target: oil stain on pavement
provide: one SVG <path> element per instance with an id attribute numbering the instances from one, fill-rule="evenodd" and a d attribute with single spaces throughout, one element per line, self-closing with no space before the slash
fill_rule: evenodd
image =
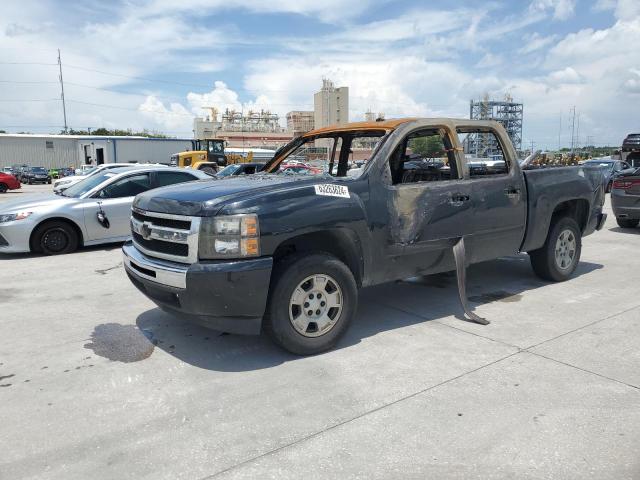
<path id="1" fill-rule="evenodd" d="M 511 302 L 517 302 L 522 299 L 522 295 L 500 290 L 500 291 L 485 293 L 469 297 L 469 301 L 476 303 L 489 303 L 494 301 Z"/>
<path id="2" fill-rule="evenodd" d="M 91 336 L 91 342 L 84 345 L 85 348 L 93 350 L 95 354 L 113 361 L 128 363 L 140 361 L 146 359 L 153 353 L 154 345 L 145 334 L 145 333 L 133 325 L 123 325 L 116 323 L 107 323 L 96 326 Z"/>

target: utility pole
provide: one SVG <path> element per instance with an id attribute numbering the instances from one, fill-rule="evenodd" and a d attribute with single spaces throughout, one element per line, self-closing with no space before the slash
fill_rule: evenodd
<path id="1" fill-rule="evenodd" d="M 534 142 L 535 141 L 531 140 L 531 154 L 535 153 L 534 152 Z"/>
<path id="2" fill-rule="evenodd" d="M 573 110 L 572 122 L 571 133 L 571 154 L 575 153 L 574 152 L 575 132 L 575 118 L 576 108 L 574 105 Z"/>
<path id="3" fill-rule="evenodd" d="M 558 136 L 558 151 L 562 150 L 561 149 L 561 138 L 562 120 L 562 110 L 560 113 L 559 125 Z"/>
<path id="4" fill-rule="evenodd" d="M 578 114 L 577 118 L 576 137 L 576 148 L 579 149 L 580 147 L 580 138 L 579 134 L 580 124 L 580 114 Z"/>
<path id="5" fill-rule="evenodd" d="M 63 109 L 64 123 L 64 129 L 65 135 L 68 131 L 66 111 L 66 108 L 64 92 L 64 86 L 62 72 L 62 65 L 61 60 L 60 49 L 58 49 L 58 56 L 59 74 L 59 78 L 61 86 L 61 96 Z"/>

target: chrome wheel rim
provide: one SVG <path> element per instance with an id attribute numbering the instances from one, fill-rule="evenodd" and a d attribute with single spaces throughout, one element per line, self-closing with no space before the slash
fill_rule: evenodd
<path id="1" fill-rule="evenodd" d="M 562 231 L 558 237 L 556 242 L 555 253 L 555 259 L 557 267 L 562 270 L 567 270 L 571 268 L 575 259 L 577 248 L 577 241 L 574 232 L 568 229 Z"/>
<path id="2" fill-rule="evenodd" d="M 324 274 L 317 274 L 306 277 L 294 290 L 289 300 L 289 315 L 291 324 L 298 333 L 306 337 L 318 337 L 326 334 L 338 323 L 343 309 L 343 298 L 342 291 L 338 283 L 331 276 Z"/>

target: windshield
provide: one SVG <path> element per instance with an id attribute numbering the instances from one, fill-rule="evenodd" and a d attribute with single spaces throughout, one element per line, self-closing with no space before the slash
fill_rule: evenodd
<path id="1" fill-rule="evenodd" d="M 78 198 L 110 178 L 116 175 L 116 173 L 105 171 L 103 171 L 81 180 L 62 192 L 62 195 L 70 197 Z"/>
<path id="2" fill-rule="evenodd" d="M 363 131 L 354 131 L 332 132 L 322 135 L 298 138 L 280 150 L 281 154 L 276 155 L 264 168 L 262 172 L 281 175 L 329 175 L 337 177 L 358 177 L 363 171 L 362 167 L 370 159 L 386 137 L 387 132 L 383 130 L 367 130 Z"/>
<path id="3" fill-rule="evenodd" d="M 603 160 L 593 159 L 583 162 L 586 164 L 603 166 L 604 167 L 612 167 L 614 163 L 613 161 Z"/>
<path id="4" fill-rule="evenodd" d="M 34 167 L 31 169 L 33 173 L 39 173 L 46 174 L 47 172 L 47 170 L 45 168 L 41 167 Z"/>
<path id="5" fill-rule="evenodd" d="M 232 175 L 242 167 L 238 164 L 232 164 L 234 165 L 229 165 L 221 170 L 215 176 L 222 177 L 228 176 Z"/>

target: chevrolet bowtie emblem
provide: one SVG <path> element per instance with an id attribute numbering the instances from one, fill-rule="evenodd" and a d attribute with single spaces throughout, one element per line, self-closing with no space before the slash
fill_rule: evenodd
<path id="1" fill-rule="evenodd" d="M 140 233 L 144 240 L 149 240 L 151 237 L 152 230 L 150 224 L 147 222 L 143 222 L 140 228 Z"/>

